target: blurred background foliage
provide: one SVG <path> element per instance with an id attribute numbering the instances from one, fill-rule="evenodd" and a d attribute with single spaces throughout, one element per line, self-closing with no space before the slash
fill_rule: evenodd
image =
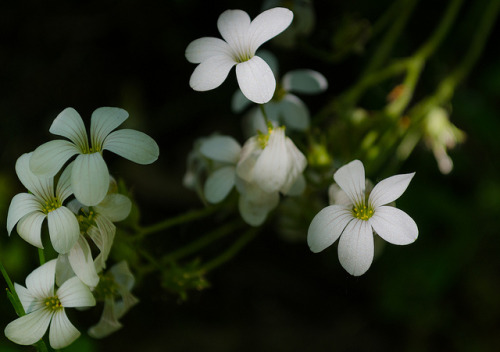
<path id="1" fill-rule="evenodd" d="M 387 244 L 366 275 L 355 279 L 344 271 L 338 261 L 335 246 L 320 254 L 312 255 L 304 241 L 309 222 L 321 203 L 295 212 L 305 222 L 294 230 L 295 241 L 283 235 L 282 223 L 275 217 L 239 255 L 204 278 L 183 274 L 195 272 L 201 256 L 182 263 L 183 268 L 173 265 L 170 277 L 153 274 L 142 278 L 133 293 L 142 301 L 123 318 L 124 328 L 106 339 L 93 341 L 84 334 L 68 351 L 303 351 L 500 351 L 500 232 L 497 220 L 500 215 L 500 142 L 500 64 L 497 23 L 480 57 L 447 106 L 452 122 L 467 134 L 466 142 L 450 152 L 455 167 L 448 176 L 440 173 L 433 155 L 425 143 L 419 143 L 410 157 L 391 170 L 370 175 L 378 180 L 391 173 L 416 171 L 416 176 L 397 206 L 410 214 L 419 226 L 419 239 L 410 246 L 398 247 Z M 14 166 L 18 156 L 53 138 L 47 130 L 55 116 L 66 107 L 74 107 L 88 124 L 93 109 L 103 106 L 120 106 L 131 113 L 126 126 L 143 130 L 159 142 L 161 153 L 158 162 L 146 168 L 108 156 L 111 172 L 125 181 L 139 206 L 143 225 L 204 206 L 194 193 L 181 186 L 187 157 L 196 138 L 218 131 L 242 140 L 241 117 L 230 112 L 230 98 L 236 87 L 234 74 L 217 90 L 201 93 L 193 92 L 187 83 L 194 67 L 185 60 L 184 51 L 190 41 L 203 36 L 217 36 L 216 19 L 227 8 L 243 8 L 252 18 L 261 12 L 261 3 L 253 1 L 144 0 L 102 1 L 55 1 L 3 2 L 0 8 L 0 222 L 4 229 L 10 198 L 24 189 L 15 175 Z M 304 99 L 314 115 L 362 76 L 384 33 L 376 25 L 395 1 L 348 1 L 318 1 L 313 4 L 315 20 L 311 34 L 290 48 L 265 44 L 279 59 L 282 73 L 295 68 L 311 68 L 326 75 L 330 88 L 322 95 Z M 433 93 L 437 85 L 459 62 L 466 53 L 485 8 L 495 0 L 465 0 L 448 35 L 427 62 L 413 96 L 414 101 Z M 390 54 L 390 58 L 409 57 L 431 34 L 443 16 L 448 1 L 398 1 L 401 5 L 388 24 L 400 17 L 408 6 L 413 6 Z M 9 239 L 6 230 L 0 238 L 0 256 L 12 279 L 20 284 L 37 265 L 37 251 L 14 234 Z M 224 213 L 177 227 L 149 238 L 153 257 L 173 250 L 176 243 L 195 239 L 210 229 L 231 221 Z M 388 93 L 403 80 L 398 76 L 371 88 L 359 103 L 368 112 L 386 106 Z M 70 317 L 82 331 L 99 319 L 100 311 L 86 313 L 72 312 Z M 16 316 L 5 295 L 0 301 L 0 324 L 2 328 Z M 183 296 L 164 289 L 180 284 L 196 288 Z M 8 342 L 2 333 L 0 351 L 27 350 Z M 233 240 L 248 230 L 236 223 L 231 235 Z M 295 206 L 286 202 L 275 212 L 286 213 Z M 354 136 L 350 143 L 361 143 L 360 136 Z M 126 254 L 133 262 L 135 253 Z"/>

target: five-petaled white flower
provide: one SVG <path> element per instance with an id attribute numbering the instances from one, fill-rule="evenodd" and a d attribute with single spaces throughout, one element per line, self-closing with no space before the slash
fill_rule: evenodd
<path id="1" fill-rule="evenodd" d="M 53 122 L 50 128 L 51 133 L 65 137 L 71 140 L 56 140 L 45 143 L 36 149 L 30 162 L 30 168 L 36 174 L 46 176 L 54 176 L 71 157 L 77 154 L 71 175 L 71 184 L 75 197 L 83 204 L 91 206 L 101 203 L 107 192 L 109 184 L 109 172 L 106 164 L 102 156 L 103 150 L 108 150 L 139 164 L 149 164 L 155 161 L 159 155 L 159 148 L 155 141 L 147 135 L 139 131 L 128 129 L 123 129 L 112 132 L 128 118 L 128 113 L 124 110 L 119 108 L 103 107 L 95 110 L 92 115 L 90 133 L 90 145 L 84 124 L 79 114 L 72 108 L 67 108 L 60 113 Z"/>
<path id="2" fill-rule="evenodd" d="M 34 270 L 26 279 L 26 288 L 16 283 L 15 288 L 25 311 L 26 315 L 20 317 L 8 324 L 5 329 L 6 337 L 17 344 L 30 345 L 35 343 L 42 338 L 50 325 L 49 339 L 51 347 L 55 349 L 66 347 L 79 337 L 81 333 L 71 324 L 64 309 L 72 307 L 83 307 L 94 306 L 96 302 L 89 288 L 80 281 L 76 276 L 64 282 L 54 294 L 56 264 L 58 260 L 54 259 Z"/>
<path id="3" fill-rule="evenodd" d="M 404 212 L 387 204 L 399 198 L 408 186 L 415 173 L 396 175 L 383 180 L 376 185 L 367 198 L 365 194 L 365 174 L 363 164 L 357 159 L 340 168 L 334 175 L 334 180 L 346 194 L 351 204 L 337 204 L 328 206 L 320 211 L 314 218 L 309 227 L 307 241 L 312 252 L 319 252 L 330 246 L 340 237 L 338 248 L 338 254 L 341 265 L 352 275 L 357 276 L 364 274 L 369 268 L 373 260 L 374 252 L 374 243 L 373 232 L 389 243 L 400 245 L 405 245 L 414 242 L 418 235 L 418 228 L 413 219 Z"/>
<path id="4" fill-rule="evenodd" d="M 70 184 L 71 167 L 70 165 L 60 177 L 54 192 L 54 177 L 39 177 L 31 172 L 29 165 L 32 153 L 20 156 L 16 163 L 16 172 L 20 180 L 30 193 L 20 193 L 13 197 L 9 209 L 7 219 L 7 228 L 9 236 L 17 222 L 17 232 L 24 240 L 33 245 L 42 248 L 41 233 L 42 222 L 47 218 L 50 238 L 53 247 L 59 253 L 67 253 L 75 244 L 80 234 L 78 222 L 74 214 L 66 207 L 61 204 L 72 194 Z"/>
<path id="5" fill-rule="evenodd" d="M 190 86 L 196 91 L 204 91 L 216 88 L 225 80 L 232 67 L 236 64 L 236 73 L 239 86 L 244 95 L 251 101 L 261 104 L 268 102 L 274 94 L 276 83 L 272 70 L 263 59 L 255 55 L 256 51 L 262 44 L 271 39 L 286 29 L 292 21 L 294 15 L 290 10 L 283 8 L 273 8 L 260 14 L 252 22 L 246 12 L 239 10 L 227 10 L 219 16 L 217 24 L 220 33 L 224 40 L 212 37 L 205 37 L 195 40 L 188 45 L 185 55 L 189 62 L 199 64 L 194 71 L 190 79 Z"/>

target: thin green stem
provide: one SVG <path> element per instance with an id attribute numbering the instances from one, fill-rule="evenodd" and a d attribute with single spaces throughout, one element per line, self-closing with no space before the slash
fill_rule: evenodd
<path id="1" fill-rule="evenodd" d="M 215 241 L 227 235 L 232 233 L 239 228 L 243 227 L 243 223 L 239 220 L 234 222 L 227 224 L 213 231 L 206 234 L 200 238 L 194 241 L 187 245 L 167 254 L 162 258 L 162 262 L 174 261 L 195 253 L 204 248 Z"/>
<path id="2" fill-rule="evenodd" d="M 361 76 L 365 76 L 367 73 L 371 72 L 380 67 L 387 58 L 409 19 L 417 1 L 418 0 L 401 0 L 398 2 L 394 2 L 392 6 L 374 27 L 374 33 L 382 26 L 394 18 L 397 13 L 397 16 L 389 30 L 386 33 L 380 43 L 377 43 L 377 49 L 371 57 L 369 63 L 366 67 Z"/>
<path id="3" fill-rule="evenodd" d="M 201 269 L 203 272 L 207 272 L 216 268 L 225 263 L 234 257 L 238 253 L 252 240 L 256 237 L 257 233 L 257 229 L 253 228 L 249 230 L 236 241 L 235 241 L 231 247 L 222 253 L 222 254 L 203 265 Z"/>
<path id="4" fill-rule="evenodd" d="M 265 110 L 264 104 L 259 104 L 260 109 L 264 118 L 266 125 L 267 126 L 269 126 L 269 120 L 267 114 Z"/>
<path id="5" fill-rule="evenodd" d="M 44 250 L 40 248 L 38 248 L 38 252 L 40 264 L 41 265 L 45 264 L 46 260 L 45 257 Z"/>
<path id="6" fill-rule="evenodd" d="M 425 60 L 431 56 L 439 46 L 446 36 L 451 28 L 461 7 L 463 0 L 453 0 L 450 1 L 443 17 L 441 21 L 436 29 L 433 33 L 429 40 L 424 43 L 414 56 L 418 56 L 424 60 Z"/>
<path id="7" fill-rule="evenodd" d="M 190 211 L 186 213 L 179 215 L 175 217 L 166 219 L 158 223 L 148 226 L 139 229 L 138 237 L 141 238 L 147 235 L 163 231 L 171 227 L 185 223 L 202 218 L 211 214 L 215 212 L 219 208 L 216 206 L 211 206 L 198 210 Z"/>

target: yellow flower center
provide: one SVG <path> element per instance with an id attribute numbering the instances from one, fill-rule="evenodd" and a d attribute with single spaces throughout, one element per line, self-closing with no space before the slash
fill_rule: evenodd
<path id="1" fill-rule="evenodd" d="M 42 209 L 43 213 L 47 214 L 57 209 L 62 205 L 59 199 L 55 197 L 53 197 L 45 202 Z"/>
<path id="2" fill-rule="evenodd" d="M 103 301 L 107 297 L 116 297 L 118 294 L 118 287 L 111 273 L 107 273 L 99 275 L 100 279 L 98 284 L 94 291 L 94 295 L 98 301 Z"/>
<path id="3" fill-rule="evenodd" d="M 63 308 L 61 303 L 57 296 L 53 296 L 53 297 L 46 298 L 44 302 L 44 306 L 48 309 L 52 311 L 56 311 L 61 309 Z"/>
<path id="4" fill-rule="evenodd" d="M 363 220 L 367 220 L 373 216 L 374 212 L 373 208 L 371 206 L 367 206 L 363 204 L 364 205 L 355 205 L 352 210 L 352 212 L 353 216 L 359 219 Z"/>

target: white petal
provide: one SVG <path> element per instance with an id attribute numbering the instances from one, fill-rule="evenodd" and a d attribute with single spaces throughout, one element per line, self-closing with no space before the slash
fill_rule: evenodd
<path id="1" fill-rule="evenodd" d="M 237 62 L 231 56 L 225 55 L 218 55 L 209 58 L 198 65 L 192 74 L 189 83 L 190 87 L 196 91 L 206 91 L 214 89 L 220 86 L 226 79 L 231 69 Z"/>
<path id="2" fill-rule="evenodd" d="M 122 261 L 114 265 L 110 270 L 113 276 L 116 283 L 127 290 L 130 291 L 134 285 L 135 281 L 133 274 L 132 274 L 126 261 L 122 260 Z"/>
<path id="3" fill-rule="evenodd" d="M 232 53 L 230 46 L 224 41 L 218 38 L 210 37 L 204 37 L 195 40 L 190 43 L 186 49 L 185 54 L 186 58 L 189 62 L 198 64 L 210 58 L 211 57 L 221 55 L 231 57 Z"/>
<path id="4" fill-rule="evenodd" d="M 78 277 L 74 276 L 63 283 L 61 287 L 57 290 L 56 294 L 60 301 L 62 306 L 66 308 L 71 307 L 83 307 L 94 306 L 96 302 L 94 297 L 90 290 Z"/>
<path id="5" fill-rule="evenodd" d="M 15 168 L 19 179 L 24 186 L 32 193 L 38 198 L 45 201 L 50 199 L 54 196 L 53 181 L 52 177 L 41 177 L 36 175 L 31 171 L 30 166 L 30 158 L 32 157 L 32 153 L 23 154 L 23 155 L 17 159 Z"/>
<path id="6" fill-rule="evenodd" d="M 380 182 L 375 186 L 370 194 L 368 203 L 375 208 L 379 206 L 387 204 L 394 201 L 400 197 L 404 192 L 407 188 L 409 184 L 415 173 L 410 173 L 408 174 L 402 174 L 393 176 L 385 179 Z"/>
<path id="7" fill-rule="evenodd" d="M 404 245 L 412 243 L 418 238 L 418 228 L 414 220 L 404 212 L 396 208 L 389 206 L 382 206 L 377 208 L 375 212 L 369 221 L 376 233 L 387 242 L 398 245 Z"/>
<path id="8" fill-rule="evenodd" d="M 300 131 L 304 131 L 308 129 L 310 124 L 310 115 L 308 110 L 305 104 L 296 96 L 291 94 L 287 94 L 279 104 L 281 109 L 280 114 L 284 123 L 286 127 Z"/>
<path id="9" fill-rule="evenodd" d="M 285 141 L 286 147 L 286 151 L 288 155 L 289 163 L 288 170 L 285 183 L 279 190 L 284 194 L 288 194 L 291 187 L 296 183 L 297 179 L 303 172 L 307 164 L 306 157 L 298 149 L 290 138 L 286 137 Z"/>
<path id="10" fill-rule="evenodd" d="M 201 143 L 200 150 L 201 154 L 210 159 L 217 161 L 229 163 L 236 164 L 239 158 L 241 150 L 240 144 L 233 138 L 229 136 L 214 136 L 208 138 Z"/>
<path id="11" fill-rule="evenodd" d="M 109 255 L 114 239 L 116 228 L 112 222 L 108 220 L 105 216 L 101 216 L 97 215 L 95 219 L 97 227 L 93 226 L 89 229 L 87 233 L 99 249 L 100 253 L 95 260 L 96 268 L 97 272 L 106 267 L 105 263 Z"/>
<path id="12" fill-rule="evenodd" d="M 253 169 L 253 181 L 266 192 L 272 193 L 280 190 L 286 182 L 290 168 L 290 156 L 285 146 L 287 146 L 283 128 L 279 128 L 272 131 L 267 145 L 257 160 Z"/>
<path id="13" fill-rule="evenodd" d="M 305 69 L 291 71 L 284 75 L 282 79 L 283 88 L 287 91 L 291 91 L 295 93 L 310 94 L 315 94 L 320 93 L 326 90 L 328 86 L 328 83 L 325 77 L 320 73 L 316 71 Z"/>
<path id="14" fill-rule="evenodd" d="M 118 319 L 122 317 L 127 311 L 135 305 L 139 303 L 139 300 L 132 294 L 128 291 L 124 290 L 124 289 L 119 287 L 118 289 L 119 293 L 122 297 L 122 300 L 116 301 L 115 304 L 115 312 Z"/>
<path id="15" fill-rule="evenodd" d="M 56 175 L 62 167 L 72 156 L 81 152 L 81 150 L 71 142 L 64 140 L 55 140 L 43 144 L 36 149 L 33 153 L 33 155 L 30 160 L 30 168 L 32 172 L 38 175 L 42 175 L 48 177 L 52 177 Z"/>
<path id="16" fill-rule="evenodd" d="M 266 195 L 265 197 L 261 198 L 259 202 L 254 202 L 251 198 L 246 195 L 240 195 L 239 202 L 239 210 L 242 217 L 245 222 L 252 226 L 260 226 L 265 220 L 268 214 L 279 202 L 279 192 L 275 192 Z"/>
<path id="17" fill-rule="evenodd" d="M 248 107 L 251 103 L 243 94 L 238 88 L 233 95 L 231 102 L 231 108 L 233 112 L 238 113 L 242 112 L 244 109 Z"/>
<path id="18" fill-rule="evenodd" d="M 109 107 L 103 107 L 95 110 L 92 115 L 91 120 L 91 129 L 90 131 L 92 147 L 96 150 L 100 150 L 104 141 L 109 134 L 120 125 L 127 119 L 129 115 L 127 111 L 123 109 L 119 108 Z"/>
<path id="19" fill-rule="evenodd" d="M 59 288 L 63 283 L 69 279 L 75 276 L 75 274 L 69 262 L 68 255 L 69 254 L 59 254 L 57 258 L 56 270 L 55 279 L 56 284 Z"/>
<path id="20" fill-rule="evenodd" d="M 250 27 L 250 18 L 247 13 L 241 10 L 226 10 L 218 17 L 217 26 L 223 38 L 236 53 L 247 53 L 249 46 L 249 40 L 248 31 Z M 255 50 L 254 52 L 250 54 L 255 54 Z"/>
<path id="21" fill-rule="evenodd" d="M 339 259 L 341 264 L 347 272 L 354 276 L 359 276 L 365 273 L 369 268 L 373 260 L 374 248 L 373 231 L 368 221 L 355 219 L 348 224 L 343 233 L 339 241 L 338 250 Z"/>
<path id="22" fill-rule="evenodd" d="M 258 157 L 259 157 L 262 152 L 262 149 L 259 144 L 256 137 L 250 137 L 245 143 L 242 148 L 240 155 L 240 159 L 237 165 L 236 171 L 238 176 L 243 179 L 249 182 L 253 182 L 253 170 Z"/>
<path id="23" fill-rule="evenodd" d="M 333 176 L 335 181 L 347 195 L 349 197 L 353 204 L 365 204 L 365 174 L 363 164 L 359 160 L 355 160 L 338 169 Z"/>
<path id="24" fill-rule="evenodd" d="M 237 64 L 236 69 L 237 80 L 242 93 L 250 100 L 256 103 L 261 104 L 269 102 L 273 96 L 276 88 L 276 83 L 274 75 L 269 66 L 264 60 L 257 56 L 253 56 L 250 60 Z"/>
<path id="25" fill-rule="evenodd" d="M 53 248 L 59 253 L 63 254 L 68 253 L 73 246 L 74 246 L 80 235 L 79 223 L 74 213 L 67 208 L 63 206 L 53 211 L 49 212 L 47 216 L 49 233 Z"/>
<path id="26" fill-rule="evenodd" d="M 79 236 L 78 240 L 68 253 L 68 259 L 71 266 L 74 272 L 79 279 L 85 284 L 90 287 L 96 287 L 99 281 L 99 277 L 96 270 L 89 245 L 83 236 Z"/>
<path id="27" fill-rule="evenodd" d="M 101 214 L 108 218 L 111 222 L 116 222 L 124 220 L 129 214 L 131 210 L 132 206 L 131 200 L 127 197 L 121 194 L 108 194 L 101 203 L 94 207 L 97 213 Z"/>
<path id="28" fill-rule="evenodd" d="M 305 189 L 307 184 L 305 178 L 303 174 L 299 174 L 295 179 L 294 183 L 291 184 L 291 185 L 286 192 L 282 189 L 281 191 L 284 195 L 293 196 L 297 196 L 301 195 L 304 191 Z"/>
<path id="29" fill-rule="evenodd" d="M 228 167 L 223 167 L 217 170 L 210 175 L 205 182 L 204 191 L 205 196 L 208 202 L 215 204 L 223 200 L 229 193 L 233 187 L 235 183 L 235 179 L 236 173 L 234 166 L 226 166 Z"/>
<path id="30" fill-rule="evenodd" d="M 88 138 L 85 126 L 81 117 L 75 109 L 71 108 L 65 108 L 56 118 L 53 122 L 49 130 L 51 133 L 65 137 L 69 139 L 78 146 L 80 150 L 88 149 Z"/>
<path id="31" fill-rule="evenodd" d="M 71 180 L 72 188 L 75 196 L 82 204 L 90 206 L 99 204 L 105 197 L 109 187 L 109 172 L 107 166 L 100 153 L 94 153 L 92 154 L 82 154 L 77 157 L 74 162 Z"/>
<path id="32" fill-rule="evenodd" d="M 157 160 L 159 155 L 159 148 L 156 142 L 148 135 L 142 132 L 130 129 L 122 129 L 109 134 L 104 143 L 103 148 L 121 156 L 136 163 L 144 165 L 146 164 L 150 164 Z"/>
<path id="33" fill-rule="evenodd" d="M 4 332 L 8 339 L 20 345 L 30 345 L 34 344 L 41 339 L 47 330 L 53 313 L 45 309 L 40 309 L 31 313 L 18 318 L 7 325 Z"/>
<path id="34" fill-rule="evenodd" d="M 63 348 L 68 346 L 76 340 L 80 335 L 80 333 L 73 325 L 69 320 L 66 314 L 64 309 L 55 313 L 50 324 L 49 341 L 52 348 L 57 349 Z"/>
<path id="35" fill-rule="evenodd" d="M 42 249 L 44 248 L 41 239 L 41 227 L 46 215 L 40 211 L 34 211 L 20 219 L 17 226 L 17 231 L 20 237 L 24 239 L 27 242 L 37 247 Z"/>
<path id="36" fill-rule="evenodd" d="M 276 36 L 285 30 L 291 23 L 293 19 L 293 12 L 285 8 L 276 7 L 263 12 L 259 15 L 251 22 L 249 32 L 252 50 L 255 52 L 262 44 Z"/>
<path id="37" fill-rule="evenodd" d="M 28 289 L 16 283 L 14 283 L 15 290 L 23 306 L 25 313 L 30 313 L 43 307 L 43 303 L 42 303 L 41 299 L 38 298 L 33 296 Z"/>
<path id="38" fill-rule="evenodd" d="M 88 333 L 91 337 L 96 338 L 103 338 L 120 329 L 122 325 L 118 320 L 115 313 L 114 302 L 114 298 L 106 298 L 104 303 L 104 307 L 103 312 L 99 321 L 97 324 L 89 328 Z"/>
<path id="39" fill-rule="evenodd" d="M 343 206 L 335 205 L 324 207 L 313 219 L 308 230 L 307 241 L 311 251 L 316 253 L 325 249 L 334 243 L 341 235 L 349 222 L 354 219 L 351 212 Z"/>
<path id="40" fill-rule="evenodd" d="M 65 169 L 61 175 L 58 181 L 56 189 L 56 196 L 61 203 L 63 203 L 67 198 L 73 194 L 73 191 L 71 185 L 71 178 L 73 165 L 72 161 Z"/>
<path id="41" fill-rule="evenodd" d="M 54 259 L 47 262 L 41 266 L 36 269 L 27 276 L 26 281 L 26 286 L 27 288 L 33 296 L 39 299 L 43 299 L 54 296 L 54 291 L 55 273 L 57 260 Z"/>
<path id="42" fill-rule="evenodd" d="M 42 210 L 42 206 L 37 198 L 31 194 L 27 193 L 19 193 L 12 198 L 9 208 L 8 212 L 7 221 L 7 228 L 9 235 L 16 224 L 21 218 L 28 214 L 36 211 L 41 212 Z"/>

